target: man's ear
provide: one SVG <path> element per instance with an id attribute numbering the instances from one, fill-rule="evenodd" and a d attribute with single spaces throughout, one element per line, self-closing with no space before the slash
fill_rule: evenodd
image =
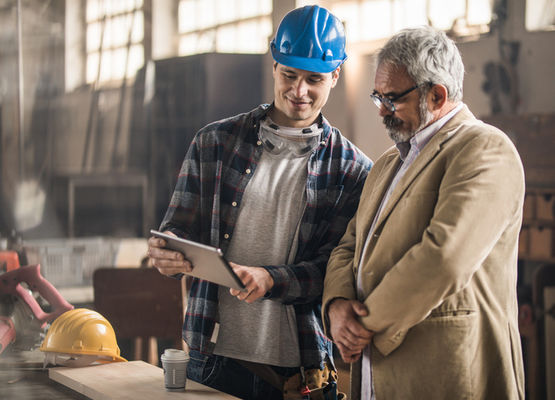
<path id="1" fill-rule="evenodd" d="M 338 67 L 338 68 L 331 72 L 332 76 L 332 84 L 331 86 L 332 88 L 336 86 L 338 78 L 339 78 L 341 67 Z"/>
<path id="2" fill-rule="evenodd" d="M 438 110 L 442 108 L 448 100 L 448 93 L 447 89 L 444 85 L 440 84 L 434 84 L 431 88 L 428 94 L 428 98 L 430 103 L 430 110 Z"/>

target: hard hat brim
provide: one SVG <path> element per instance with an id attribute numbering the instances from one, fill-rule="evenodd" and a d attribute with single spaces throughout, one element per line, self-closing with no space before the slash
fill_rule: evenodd
<path id="1" fill-rule="evenodd" d="M 278 51 L 272 42 L 271 50 L 272 58 L 278 63 L 293 68 L 319 73 L 327 73 L 332 72 L 344 63 L 347 58 L 346 54 L 343 59 L 328 61 L 318 59 L 294 56 L 283 54 Z"/>
<path id="2" fill-rule="evenodd" d="M 91 355 L 99 357 L 97 361 L 100 363 L 121 362 L 126 362 L 129 361 L 119 355 L 111 352 L 108 352 L 104 354 L 95 352 L 87 351 L 83 351 L 77 352 L 73 349 L 50 349 L 43 345 L 38 349 L 42 352 L 49 353 L 56 353 L 76 356 L 83 355 Z M 112 361 L 105 359 L 99 358 L 104 357 L 112 358 Z"/>

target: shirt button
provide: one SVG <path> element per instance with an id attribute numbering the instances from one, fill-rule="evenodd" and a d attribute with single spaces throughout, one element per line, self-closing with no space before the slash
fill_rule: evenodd
<path id="1" fill-rule="evenodd" d="M 263 144 L 262 143 L 259 139 L 257 142 L 258 147 L 259 146 Z"/>
<path id="2" fill-rule="evenodd" d="M 229 239 L 230 235 L 226 233 L 225 235 L 224 233 L 224 238 L 227 239 Z"/>
<path id="3" fill-rule="evenodd" d="M 250 174 L 251 173 L 251 169 L 246 169 L 245 173 L 246 171 L 246 174 Z"/>
<path id="4" fill-rule="evenodd" d="M 232 206 L 235 207 L 237 206 L 237 202 L 233 201 L 235 202 L 232 202 Z"/>

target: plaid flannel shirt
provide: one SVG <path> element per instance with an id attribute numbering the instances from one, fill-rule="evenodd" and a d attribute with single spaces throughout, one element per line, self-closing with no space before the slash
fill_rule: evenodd
<path id="1" fill-rule="evenodd" d="M 293 265 L 262 265 L 272 276 L 275 284 L 265 297 L 293 305 L 296 315 L 302 366 L 322 368 L 326 359 L 332 360 L 332 343 L 324 335 L 321 318 L 321 298 L 327 262 L 332 249 L 336 246 L 356 210 L 364 182 L 372 163 L 360 150 L 345 138 L 322 117 L 323 129 L 319 146 L 309 157 L 306 188 L 307 202 L 300 226 L 298 249 Z M 236 223 L 243 195 L 250 179 L 255 172 L 263 150 L 258 134 L 259 124 L 271 106 L 265 104 L 247 113 L 212 123 L 201 129 L 194 138 L 184 160 L 168 210 L 160 226 L 160 230 L 169 230 L 182 237 L 221 248 L 225 255 Z M 190 349 L 205 354 L 211 354 L 215 345 L 211 341 L 218 313 L 218 285 L 192 278 L 183 328 L 183 337 Z"/>

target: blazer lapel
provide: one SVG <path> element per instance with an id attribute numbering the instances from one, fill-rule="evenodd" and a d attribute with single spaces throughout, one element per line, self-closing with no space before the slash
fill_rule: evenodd
<path id="1" fill-rule="evenodd" d="M 452 118 L 432 137 L 412 164 L 408 168 L 405 174 L 397 184 L 382 212 L 376 225 L 376 228 L 382 224 L 398 202 L 406 190 L 421 172 L 433 159 L 439 152 L 444 142 L 453 136 L 463 121 L 474 117 L 465 105 L 456 115 Z M 386 181 L 391 182 L 392 177 Z M 382 195 L 385 195 L 385 190 Z"/>
<path id="2" fill-rule="evenodd" d="M 360 220 L 363 224 L 360 233 L 362 234 L 357 234 L 358 241 L 361 241 L 360 245 L 363 246 L 378 209 L 385 194 L 400 164 L 400 158 L 397 149 L 392 149 L 389 154 L 385 155 L 386 158 L 383 166 L 379 172 L 377 172 L 377 177 L 368 196 L 361 197 L 361 201 L 367 201 L 363 206 L 358 208 L 366 210 Z"/>

